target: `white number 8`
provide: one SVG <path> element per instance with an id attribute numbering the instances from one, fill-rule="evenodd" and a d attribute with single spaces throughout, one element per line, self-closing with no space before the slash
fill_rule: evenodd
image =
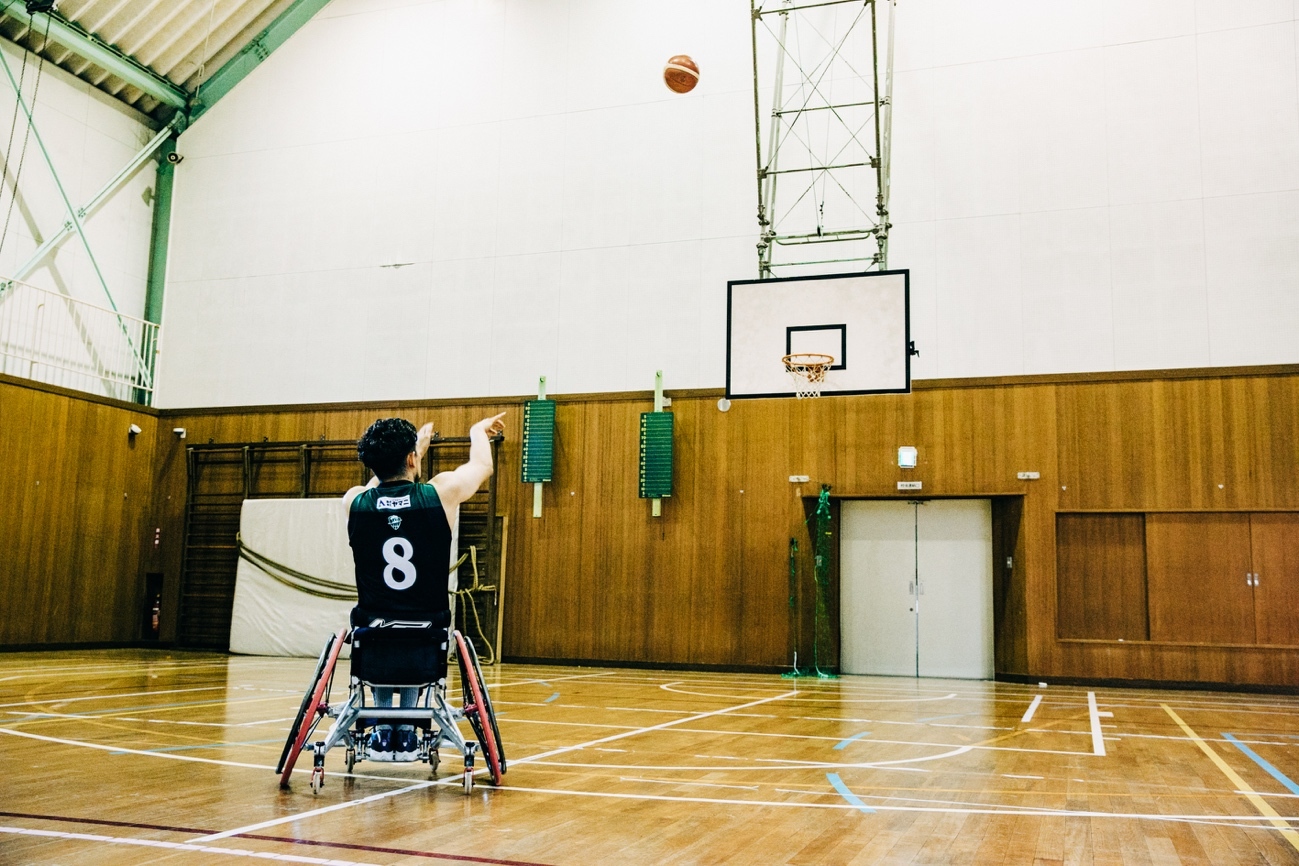
<path id="1" fill-rule="evenodd" d="M 385 583 L 391 588 L 397 590 L 405 590 L 414 584 L 416 579 L 416 570 L 411 560 L 413 553 L 413 545 L 407 539 L 400 537 L 393 537 L 385 542 L 383 548 L 383 557 L 387 563 L 383 573 Z M 399 580 L 394 577 L 395 572 L 400 572 L 402 576 Z"/>

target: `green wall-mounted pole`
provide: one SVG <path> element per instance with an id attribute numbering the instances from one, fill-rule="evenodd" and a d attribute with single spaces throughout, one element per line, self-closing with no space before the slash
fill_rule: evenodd
<path id="1" fill-rule="evenodd" d="M 168 157 L 176 152 L 176 139 L 174 136 L 164 141 L 159 149 L 159 160 L 153 198 L 153 215 L 144 319 L 158 325 L 161 321 L 163 298 L 166 282 L 174 177 L 175 167 Z"/>

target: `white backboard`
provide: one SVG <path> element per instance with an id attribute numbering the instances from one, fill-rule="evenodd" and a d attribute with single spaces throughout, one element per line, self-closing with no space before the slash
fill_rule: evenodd
<path id="1" fill-rule="evenodd" d="M 728 398 L 793 397 L 795 388 L 781 360 L 786 354 L 815 352 L 832 356 L 836 360 L 826 375 L 821 395 L 887 393 L 907 393 L 910 389 L 909 271 L 902 270 L 850 274 L 728 282 L 727 391 Z"/>

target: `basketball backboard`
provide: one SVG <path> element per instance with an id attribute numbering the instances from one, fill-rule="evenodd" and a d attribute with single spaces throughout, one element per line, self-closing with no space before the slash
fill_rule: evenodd
<path id="1" fill-rule="evenodd" d="M 781 357 L 795 353 L 823 353 L 836 359 L 826 374 L 821 395 L 905 393 L 910 391 L 909 272 L 900 270 L 847 274 L 728 282 L 727 398 L 792 397 L 796 394 Z"/>

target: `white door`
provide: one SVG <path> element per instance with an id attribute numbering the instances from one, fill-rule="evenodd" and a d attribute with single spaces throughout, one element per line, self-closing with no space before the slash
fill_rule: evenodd
<path id="1" fill-rule="evenodd" d="M 917 570 L 920 581 L 918 641 L 919 676 L 989 679 L 994 675 L 993 630 L 991 504 L 989 500 L 930 500 L 917 508 Z"/>
<path id="2" fill-rule="evenodd" d="M 841 506 L 840 581 L 841 637 L 840 664 L 844 673 L 915 676 L 916 672 L 916 619 L 912 591 L 916 567 L 916 529 L 915 506 L 907 502 L 877 501 L 844 501 Z"/>
<path id="3" fill-rule="evenodd" d="M 888 501 L 846 501 L 842 503 L 840 552 L 841 668 L 845 673 L 886 675 L 991 678 L 994 672 L 993 653 L 991 513 L 989 500 L 930 500 L 923 503 Z"/>

